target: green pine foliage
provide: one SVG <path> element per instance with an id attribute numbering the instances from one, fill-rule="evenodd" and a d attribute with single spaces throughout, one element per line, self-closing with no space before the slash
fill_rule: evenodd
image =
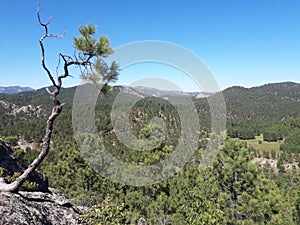
<path id="1" fill-rule="evenodd" d="M 282 150 L 286 152 L 293 153 L 300 153 L 300 128 L 296 128 L 298 129 L 293 130 L 286 138 L 282 147 Z"/>
<path id="2" fill-rule="evenodd" d="M 184 168 L 180 168 L 173 177 L 160 183 L 144 187 L 134 187 L 114 183 L 101 176 L 89 165 L 84 157 L 85 152 L 80 152 L 73 139 L 71 119 L 72 99 L 76 88 L 62 89 L 61 101 L 65 103 L 64 109 L 55 126 L 51 151 L 39 169 L 49 177 L 50 185 L 59 189 L 76 204 L 86 206 L 87 210 L 78 219 L 79 224 L 137 224 L 138 218 L 145 218 L 151 224 L 294 224 L 300 224 L 300 169 L 296 165 L 291 169 L 285 169 L 285 164 L 300 162 L 299 149 L 299 134 L 300 124 L 299 116 L 297 86 L 290 84 L 267 85 L 262 88 L 246 89 L 236 87 L 224 91 L 227 102 L 228 126 L 227 134 L 231 138 L 250 139 L 263 133 L 262 146 L 271 141 L 281 141 L 281 151 L 266 150 L 259 152 L 244 141 L 228 139 L 211 165 L 202 171 L 198 169 L 210 135 L 209 105 L 206 99 L 194 99 L 203 130 L 199 131 L 198 147 L 192 159 Z M 112 104 L 122 87 L 106 87 L 106 91 L 100 95 L 97 101 L 95 116 L 97 130 L 106 150 L 120 160 L 133 165 L 151 165 L 165 159 L 174 151 L 180 132 L 179 117 L 174 107 L 165 100 L 150 97 L 138 102 L 133 108 L 129 118 L 133 132 L 138 140 L 149 140 L 155 142 L 151 137 L 151 132 L 159 132 L 161 127 L 151 127 L 149 123 L 153 117 L 159 117 L 165 122 L 167 132 L 163 142 L 151 151 L 134 151 L 121 144 L 114 132 L 110 115 Z M 37 91 L 13 95 L 0 95 L 0 99 L 20 107 L 25 105 L 42 106 L 39 115 L 33 112 L 13 115 L 9 113 L 13 108 L 12 104 L 8 109 L 0 106 L 0 135 L 13 144 L 20 138 L 39 143 L 44 129 L 47 111 L 50 107 L 45 89 Z M 95 44 L 100 40 L 91 41 L 96 28 L 92 26 L 82 30 L 81 37 L 87 36 L 87 42 L 78 41 L 78 50 L 94 53 L 101 50 L 96 48 L 88 49 L 87 43 Z M 19 149 L 14 151 L 16 157 L 20 159 L 24 166 L 28 165 L 38 154 L 39 149 L 23 151 Z M 277 159 L 277 170 L 267 165 L 263 168 L 251 160 L 260 154 L 271 159 Z M 15 175 L 0 169 L 1 176 L 12 179 Z M 84 144 L 88 145 L 92 140 L 86 134 Z M 34 184 L 29 184 L 28 189 L 34 190 Z M 280 86 L 292 88 L 286 90 Z M 263 104 L 258 99 L 266 100 Z M 250 105 L 245 108 L 244 102 Z M 281 102 L 282 97 L 286 102 Z"/>
<path id="3" fill-rule="evenodd" d="M 13 182 L 17 179 L 16 178 L 20 176 L 20 172 L 15 172 L 9 171 L 6 169 L 2 167 L 0 167 L 0 177 L 4 179 L 9 183 Z M 34 182 L 28 181 L 26 181 L 21 185 L 20 190 L 21 191 L 37 191 L 38 189 L 38 184 Z"/>
<path id="4" fill-rule="evenodd" d="M 158 184 L 144 187 L 131 187 L 113 183 L 100 176 L 86 164 L 79 151 L 72 145 L 67 146 L 56 145 L 50 156 L 41 169 L 49 177 L 51 185 L 57 187 L 76 203 L 91 207 L 77 220 L 82 224 L 135 224 L 140 217 L 147 218 L 148 224 L 160 224 L 163 220 L 165 224 L 296 224 L 299 219 L 299 188 L 300 170 L 295 168 L 293 174 L 285 173 L 282 179 L 276 178 L 267 178 L 263 169 L 258 165 L 251 162 L 254 154 L 248 150 L 242 142 L 228 140 L 210 167 L 200 172 L 198 169 L 199 163 L 191 161 L 186 167 L 170 179 Z"/>

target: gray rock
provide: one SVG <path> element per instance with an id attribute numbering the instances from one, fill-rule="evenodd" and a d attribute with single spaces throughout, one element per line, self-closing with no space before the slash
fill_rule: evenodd
<path id="1" fill-rule="evenodd" d="M 36 192 L 0 193 L 0 225 L 62 225 L 76 224 L 76 218 L 79 212 L 80 211 L 67 200 L 64 196 L 54 189 L 50 189 L 52 193 Z"/>
<path id="2" fill-rule="evenodd" d="M 144 218 L 142 217 L 138 219 L 138 224 L 136 225 L 148 225 L 147 220 Z"/>
<path id="3" fill-rule="evenodd" d="M 0 192 L 0 225 L 65 225 L 63 224 L 69 225 L 76 224 L 76 218 L 79 212 L 78 208 L 71 204 L 58 190 L 48 187 L 48 182 L 46 177 L 41 172 L 35 172 L 30 176 L 29 180 L 38 184 L 38 190 L 33 192 L 28 192 L 20 191 L 17 193 Z M 12 149 L 1 140 L 0 141 L 0 166 L 11 172 L 18 172 L 22 173 L 24 169 L 19 161 L 12 155 Z M 8 178 L 1 177 L 0 183 L 9 183 Z"/>

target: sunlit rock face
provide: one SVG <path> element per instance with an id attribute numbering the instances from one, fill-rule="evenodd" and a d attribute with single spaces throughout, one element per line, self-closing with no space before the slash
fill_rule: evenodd
<path id="1" fill-rule="evenodd" d="M 39 192 L 20 192 L 16 194 L 14 193 L 0 193 L 0 224 L 7 225 L 31 225 L 33 224 L 38 225 L 48 225 L 76 224 L 76 218 L 79 212 L 76 207 L 69 203 L 67 199 L 50 187 L 51 193 Z"/>
<path id="2" fill-rule="evenodd" d="M 20 191 L 17 193 L 0 192 L 0 224 L 3 225 L 47 225 L 76 224 L 76 218 L 80 211 L 74 206 L 57 190 L 49 187 L 47 178 L 41 172 L 35 172 L 30 176 L 29 181 L 37 184 L 37 189 L 33 191 Z M 17 172 L 22 173 L 24 169 L 21 164 L 13 155 L 12 149 L 1 140 L 0 141 L 0 166 L 2 170 L 4 169 L 9 172 L 13 173 Z M 4 177 L 0 177 L 0 182 L 9 183 L 9 178 Z"/>

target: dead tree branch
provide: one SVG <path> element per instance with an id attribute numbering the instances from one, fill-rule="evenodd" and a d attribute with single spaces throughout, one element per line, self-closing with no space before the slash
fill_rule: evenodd
<path id="1" fill-rule="evenodd" d="M 62 85 L 64 79 L 70 76 L 69 69 L 72 66 L 76 66 L 83 67 L 87 72 L 94 64 L 90 61 L 95 57 L 101 61 L 100 65 L 105 65 L 104 69 L 108 66 L 102 61 L 104 56 L 105 57 L 112 53 L 113 49 L 106 43 L 110 43 L 108 39 L 102 39 L 97 43 L 95 38 L 90 44 L 89 41 L 96 30 L 96 26 L 90 25 L 81 28 L 81 35 L 82 36 L 77 39 L 78 43 L 77 49 L 79 50 L 78 57 L 74 57 L 75 60 L 70 56 L 59 53 L 59 62 L 58 66 L 59 67 L 62 61 L 63 73 L 59 75 L 55 79 L 45 61 L 46 57 L 44 44 L 44 40 L 48 38 L 54 38 L 58 39 L 64 37 L 64 35 L 58 35 L 49 33 L 48 27 L 50 24 L 52 16 L 49 18 L 45 24 L 40 17 L 41 8 L 38 8 L 37 15 L 39 25 L 44 28 L 44 33 L 39 40 L 39 43 L 41 51 L 41 60 L 42 66 L 50 80 L 53 86 L 53 90 L 46 89 L 50 96 L 54 104 L 52 111 L 47 121 L 44 138 L 43 138 L 41 151 L 39 155 L 15 181 L 9 184 L 4 183 L 0 183 L 0 191 L 7 192 L 17 192 L 20 186 L 27 180 L 29 176 L 42 162 L 47 155 L 50 149 L 50 145 L 53 129 L 55 119 L 59 116 L 63 108 L 63 104 L 57 98 L 60 93 Z M 109 70 L 106 70 L 102 73 L 100 75 L 105 82 L 113 82 L 116 78 L 118 74 L 118 65 L 114 62 Z M 58 67 L 56 71 L 58 73 Z M 105 74 L 106 71 L 109 74 Z"/>
<path id="2" fill-rule="evenodd" d="M 9 184 L 1 183 L 0 186 L 0 191 L 5 192 L 17 192 L 20 186 L 27 180 L 29 176 L 41 163 L 47 155 L 50 149 L 50 145 L 54 122 L 56 118 L 60 115 L 64 104 L 60 103 L 60 102 L 57 98 L 60 92 L 62 85 L 62 80 L 69 76 L 69 67 L 73 65 L 78 65 L 83 66 L 87 65 L 92 57 L 90 57 L 85 61 L 82 62 L 78 61 L 74 61 L 70 58 L 61 54 L 59 56 L 63 59 L 64 65 L 64 73 L 58 76 L 56 82 L 50 70 L 47 66 L 45 62 L 45 53 L 44 40 L 48 38 L 63 38 L 63 35 L 61 36 L 53 34 L 49 34 L 48 27 L 51 21 L 51 16 L 46 23 L 43 23 L 40 16 L 41 9 L 39 8 L 37 12 L 38 21 L 40 25 L 44 28 L 44 35 L 40 38 L 39 43 L 41 50 L 41 60 L 43 69 L 45 70 L 55 90 L 51 91 L 47 88 L 47 92 L 48 92 L 54 104 L 51 114 L 48 118 L 45 133 L 42 144 L 41 152 L 38 156 L 19 177 L 13 182 Z"/>

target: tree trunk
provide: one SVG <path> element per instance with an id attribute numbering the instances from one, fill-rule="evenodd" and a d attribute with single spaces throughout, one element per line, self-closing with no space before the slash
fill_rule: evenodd
<path id="1" fill-rule="evenodd" d="M 0 191 L 3 192 L 17 192 L 20 186 L 27 180 L 29 176 L 41 163 L 47 155 L 49 151 L 50 147 L 50 143 L 53 130 L 53 127 L 54 121 L 59 114 L 61 113 L 62 109 L 62 105 L 55 105 L 52 110 L 52 114 L 48 117 L 46 128 L 45 135 L 43 140 L 42 147 L 40 154 L 38 156 L 28 167 L 15 181 L 9 184 L 4 183 L 0 183 Z"/>

